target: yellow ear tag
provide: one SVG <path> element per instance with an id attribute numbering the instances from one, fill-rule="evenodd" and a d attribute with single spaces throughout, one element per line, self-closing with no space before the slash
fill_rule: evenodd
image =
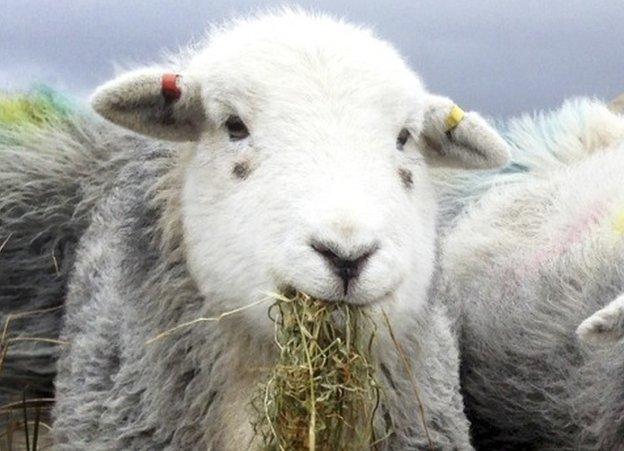
<path id="1" fill-rule="evenodd" d="M 464 117 L 465 113 L 458 105 L 454 105 L 450 112 L 446 118 L 445 123 L 447 127 L 447 132 L 452 130 L 457 127 Z"/>

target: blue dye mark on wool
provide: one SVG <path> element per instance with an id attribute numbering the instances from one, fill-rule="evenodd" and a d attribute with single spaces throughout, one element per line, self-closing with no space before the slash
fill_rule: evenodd
<path id="1" fill-rule="evenodd" d="M 510 162 L 504 169 L 486 171 L 433 171 L 434 182 L 438 188 L 441 207 L 442 223 L 448 223 L 464 210 L 466 206 L 482 197 L 492 187 L 510 184 L 522 180 L 532 172 L 543 171 L 562 167 L 578 157 L 578 142 L 573 146 L 569 144 L 572 139 L 580 139 L 591 125 L 588 119 L 591 115 L 604 114 L 606 107 L 602 101 L 586 98 L 567 100 L 558 110 L 528 114 L 506 120 L 493 120 L 489 121 L 510 146 L 511 157 Z"/>
<path id="2" fill-rule="evenodd" d="M 88 114 L 85 110 L 68 97 L 45 85 L 37 85 L 26 92 L 0 92 L 0 144 L 7 146 L 14 146 L 26 142 L 29 138 L 44 128 L 56 127 L 63 123 L 68 123 L 80 116 L 84 116 Z"/>

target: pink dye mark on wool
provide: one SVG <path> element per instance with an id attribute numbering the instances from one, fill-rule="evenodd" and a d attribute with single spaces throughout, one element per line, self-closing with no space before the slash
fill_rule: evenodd
<path id="1" fill-rule="evenodd" d="M 530 269 L 535 268 L 540 266 L 549 259 L 553 259 L 562 255 L 571 247 L 575 244 L 581 241 L 584 236 L 590 231 L 593 226 L 599 224 L 602 219 L 608 214 L 608 208 L 606 203 L 600 202 L 595 205 L 587 212 L 576 221 L 566 228 L 565 233 L 549 248 L 543 249 L 535 253 L 533 257 L 528 262 L 526 266 Z"/>
<path id="2" fill-rule="evenodd" d="M 563 255 L 574 245 L 582 241 L 583 237 L 587 235 L 595 225 L 599 224 L 609 214 L 609 208 L 606 202 L 599 201 L 580 217 L 564 229 L 562 234 L 555 240 L 553 244 L 537 251 L 527 260 L 517 267 L 506 269 L 507 275 L 504 283 L 506 289 L 514 289 L 520 282 L 538 274 L 540 269 L 544 264 L 557 258 Z"/>

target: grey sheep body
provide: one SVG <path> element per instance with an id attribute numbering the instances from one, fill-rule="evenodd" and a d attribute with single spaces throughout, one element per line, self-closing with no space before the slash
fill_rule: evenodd
<path id="1" fill-rule="evenodd" d="M 55 360 L 60 349 L 53 420 L 56 449 L 235 449 L 250 438 L 246 404 L 259 378 L 249 368 L 271 361 L 275 356 L 269 342 L 259 345 L 252 335 L 234 329 L 235 318 L 216 324 L 202 324 L 148 345 L 147 341 L 163 330 L 194 318 L 221 313 L 204 301 L 185 267 L 178 226 L 161 221 L 175 208 L 179 189 L 177 168 L 184 144 L 172 149 L 156 141 L 144 139 L 92 119 L 82 119 L 36 132 L 10 154 L 12 181 L 23 171 L 23 180 L 38 172 L 39 187 L 28 198 L 23 184 L 12 184 L 13 204 L 23 201 L 20 214 L 1 224 L 0 235 L 17 237 L 1 256 L 7 268 L 18 268 L 26 250 L 43 261 L 30 269 L 28 274 L 3 272 L 26 290 L 41 272 L 53 272 L 55 284 L 39 284 L 53 290 L 34 297 L 17 291 L 8 303 L 2 303 L 3 320 L 10 313 L 59 305 L 67 292 L 61 339 L 68 345 L 23 344 L 10 350 L 4 373 L 8 381 L 18 380 L 27 371 L 40 372 L 42 361 L 30 359 L 35 354 L 45 361 L 45 371 L 38 379 L 44 393 L 50 393 Z M 432 303 L 399 337 L 412 359 L 433 444 L 437 449 L 469 449 L 468 428 L 459 391 L 457 350 L 444 309 Z M 382 382 L 388 388 L 389 412 L 395 423 L 397 433 L 385 442 L 388 449 L 422 449 L 428 447 L 411 386 L 396 353 L 384 351 Z M 36 234 L 42 222 L 29 222 L 32 216 L 47 220 L 50 209 L 63 211 L 54 238 L 65 243 L 65 254 L 57 253 L 58 275 L 45 256 L 23 244 Z M 59 333 L 59 313 L 12 324 L 11 335 L 56 337 Z M 19 401 L 22 395 L 17 385 L 3 383 L 2 402 Z M 49 198 L 49 193 L 74 191 L 74 197 L 57 196 Z M 10 161 L 6 149 L 1 149 L 0 161 Z M 63 167 L 52 171 L 53 163 Z"/>
<path id="2" fill-rule="evenodd" d="M 103 133 L 103 127 L 77 117 L 73 119 L 57 119 L 48 127 L 26 126 L 0 129 L 0 193 L 0 241 L 3 245 L 0 251 L 0 324 L 7 329 L 5 341 L 18 337 L 39 337 L 57 339 L 61 326 L 67 278 L 74 266 L 76 244 L 89 223 L 91 211 L 98 199 L 98 195 L 110 182 L 105 176 L 121 163 L 112 156 L 110 143 L 117 138 L 118 133 Z M 7 349 L 0 378 L 0 405 L 16 399 L 52 396 L 51 380 L 55 373 L 57 345 L 53 343 L 13 341 L 6 341 Z"/>

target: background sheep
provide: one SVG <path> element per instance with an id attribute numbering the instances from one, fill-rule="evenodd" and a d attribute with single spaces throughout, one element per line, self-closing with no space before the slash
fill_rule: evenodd
<path id="1" fill-rule="evenodd" d="M 38 266 L 14 279 L 21 289 L 47 262 L 30 240 L 35 230 L 50 223 L 71 233 L 54 232 L 44 241 L 46 252 L 64 249 L 53 289 L 30 296 L 8 290 L 1 311 L 57 305 L 67 292 L 56 391 L 54 433 L 59 449 L 244 449 L 251 443 L 249 400 L 262 372 L 276 358 L 265 304 L 219 322 L 182 330 L 174 336 L 145 345 L 157 333 L 191 319 L 212 315 L 257 301 L 267 292 L 291 286 L 321 298 L 369 305 L 374 314 L 386 309 L 411 359 L 426 413 L 427 437 L 410 382 L 386 335 L 379 338 L 375 352 L 389 402 L 379 412 L 380 419 L 392 418 L 394 433 L 382 445 L 391 449 L 423 449 L 431 445 L 437 449 L 469 449 L 468 428 L 458 387 L 458 355 L 443 308 L 427 296 L 435 270 L 436 203 L 426 164 L 478 168 L 499 167 L 507 162 L 506 144 L 476 113 L 467 113 L 458 125 L 447 123 L 453 102 L 429 94 L 392 48 L 365 30 L 326 18 L 287 11 L 233 24 L 215 31 L 205 43 L 166 65 L 128 73 L 100 88 L 92 100 L 96 110 L 112 122 L 167 142 L 145 138 L 87 118 L 65 121 L 0 150 L 2 190 L 12 192 L 1 204 L 9 220 L 0 223 L 0 236 L 9 236 L 2 264 L 9 268 L 34 258 Z"/>
<path id="2" fill-rule="evenodd" d="M 56 344 L 40 342 L 32 344 L 12 340 L 19 336 L 58 338 L 63 310 L 67 278 L 73 266 L 76 243 L 88 224 L 91 211 L 100 193 L 110 188 L 110 177 L 106 174 L 117 170 L 124 162 L 111 153 L 111 143 L 122 139 L 119 132 L 85 117 L 64 99 L 46 89 L 27 96 L 3 96 L 0 108 L 0 186 L 3 194 L 0 204 L 0 321 L 3 333 L 0 353 L 4 357 L 0 374 L 0 404 L 20 399 L 25 389 L 29 398 L 46 398 L 52 395 L 50 382 L 55 373 Z M 127 132 L 123 139 L 131 139 Z"/>
<path id="3" fill-rule="evenodd" d="M 616 98 L 611 102 L 609 106 L 611 110 L 617 113 L 623 113 L 624 111 L 624 94 L 622 94 Z"/>
<path id="4" fill-rule="evenodd" d="M 462 386 L 475 435 L 475 446 L 485 449 L 591 449 L 612 450 L 624 448 L 624 359 L 622 340 L 601 348 L 581 343 L 575 333 L 579 323 L 606 305 L 610 305 L 585 322 L 579 330 L 583 338 L 593 341 L 612 341 L 622 337 L 622 302 L 620 296 L 624 291 L 624 189 L 621 182 L 624 171 L 624 118 L 613 113 L 602 103 L 585 99 L 568 102 L 556 113 L 511 121 L 504 135 L 513 146 L 512 163 L 505 171 L 455 183 L 448 196 L 456 196 L 452 207 L 446 211 L 447 231 L 441 265 L 444 276 L 440 292 L 451 307 L 448 311 L 460 313 L 458 327 L 462 360 Z"/>

